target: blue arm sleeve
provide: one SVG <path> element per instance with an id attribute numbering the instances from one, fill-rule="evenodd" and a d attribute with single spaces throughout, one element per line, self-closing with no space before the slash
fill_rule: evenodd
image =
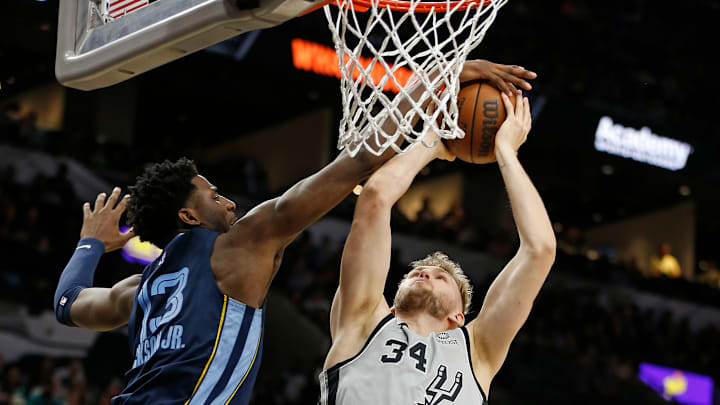
<path id="1" fill-rule="evenodd" d="M 97 239 L 93 238 L 84 238 L 79 241 L 75 252 L 61 274 L 55 294 L 54 299 L 54 308 L 57 320 L 61 323 L 70 326 L 76 326 L 72 321 L 70 317 L 70 308 L 80 291 L 86 288 L 91 287 L 93 283 L 94 273 L 105 248 L 104 243 Z"/>

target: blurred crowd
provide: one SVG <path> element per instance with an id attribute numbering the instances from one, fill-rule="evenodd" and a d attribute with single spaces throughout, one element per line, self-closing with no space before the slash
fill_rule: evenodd
<path id="1" fill-rule="evenodd" d="M 30 185 L 20 184 L 17 180 L 17 173 L 14 167 L 10 166 L 0 172 L 0 254 L 2 258 L 2 271 L 0 275 L 0 294 L 9 299 L 24 303 L 34 312 L 48 309 L 48 297 L 52 296 L 58 273 L 58 267 L 76 242 L 76 237 L 79 233 L 78 217 L 71 214 L 81 206 L 76 200 L 73 189 L 66 177 L 66 167 L 61 165 L 56 176 L 50 177 L 38 175 Z"/>
<path id="2" fill-rule="evenodd" d="M 507 362 L 495 381 L 497 388 L 512 390 L 512 400 L 503 403 L 605 404 L 610 403 L 641 404 L 667 403 L 657 395 L 639 383 L 637 373 L 639 362 L 646 362 L 708 375 L 717 381 L 720 376 L 716 365 L 720 358 L 720 351 L 715 343 L 720 336 L 720 325 L 710 324 L 696 331 L 691 331 L 688 319 L 678 319 L 669 311 L 657 309 L 642 309 L 625 297 L 617 297 L 609 302 L 600 288 L 574 289 L 557 287 L 543 289 L 525 327 L 521 331 L 512 347 Z"/>
<path id="3" fill-rule="evenodd" d="M 608 305 L 599 299 L 604 285 L 624 286 L 715 307 L 720 306 L 720 290 L 707 284 L 676 277 L 647 277 L 630 263 L 619 263 L 603 253 L 590 255 L 578 228 L 558 233 L 559 249 L 552 277 L 556 274 L 591 281 L 596 285 L 585 290 L 571 289 L 556 285 L 543 289 L 526 327 L 519 334 L 506 364 L 494 383 L 492 396 L 494 404 L 541 403 L 585 403 L 659 404 L 659 396 L 640 383 L 636 376 L 638 362 L 645 361 L 711 375 L 717 380 L 720 374 L 711 366 L 720 362 L 720 352 L 714 343 L 720 338 L 720 329 L 715 325 L 694 332 L 689 329 L 687 319 L 675 319 L 669 311 L 642 310 L 627 300 Z M 57 279 L 77 240 L 81 223 L 80 203 L 67 176 L 67 167 L 62 164 L 53 176 L 38 175 L 29 183 L 20 184 L 14 166 L 0 167 L 0 267 L 0 294 L 2 300 L 25 305 L 33 315 L 49 309 Z M 127 345 L 124 334 L 103 334 L 86 359 L 27 356 L 9 365 L 0 359 L 0 404 L 25 405 L 106 404 L 122 387 L 130 355 L 116 349 Z M 337 286 L 342 246 L 327 236 L 304 233 L 288 249 L 273 289 L 287 297 L 310 321 L 327 334 L 330 302 Z M 445 215 L 434 215 L 427 198 L 413 221 L 397 209 L 393 211 L 392 224 L 394 232 L 447 242 L 507 261 L 517 248 L 514 235 L 501 231 L 490 234 L 474 226 L 471 216 L 459 200 Z M 256 388 L 254 405 L 313 404 L 318 396 L 317 378 L 323 358 L 309 364 L 288 364 L 284 371 Z M 53 147 L 34 125 L 32 114 L 23 115 L 10 103 L 0 117 L 1 142 L 51 152 Z M 231 169 L 207 167 L 206 173 L 221 184 L 228 173 L 241 178 L 233 192 L 251 200 L 268 196 L 265 170 L 253 160 L 245 160 Z M 103 257 L 103 271 L 96 274 L 96 284 L 105 286 L 139 269 L 116 255 Z M 400 252 L 394 251 L 385 298 L 392 300 L 397 282 L 407 270 L 407 264 L 399 262 Z M 100 149 L 82 158 L 83 163 L 94 169 L 114 167 L 114 161 Z M 478 292 L 472 305 L 477 310 L 492 279 L 474 280 Z M 352 213 L 352 197 L 332 213 L 348 219 Z M 714 264 L 704 264 L 713 271 Z"/>
<path id="4" fill-rule="evenodd" d="M 0 142 L 9 143 L 39 149 L 45 149 L 48 145 L 49 138 L 46 136 L 46 132 L 37 127 L 37 114 L 33 111 L 23 113 L 20 106 L 17 102 L 9 102 L 0 108 Z"/>
<path id="5" fill-rule="evenodd" d="M 674 319 L 670 312 L 642 310 L 628 301 L 604 305 L 597 299 L 603 286 L 615 285 L 647 290 L 713 306 L 718 306 L 718 290 L 685 280 L 665 277 L 649 278 L 623 264 L 614 263 L 606 256 L 590 258 L 575 231 L 560 235 L 561 241 L 553 274 L 578 277 L 597 283 L 596 287 L 585 290 L 570 290 L 555 286 L 543 290 L 528 324 L 519 335 L 504 370 L 499 375 L 493 388 L 493 403 L 528 402 L 577 403 L 577 397 L 589 403 L 652 403 L 657 396 L 639 382 L 636 376 L 638 361 L 646 361 L 720 377 L 712 365 L 720 362 L 720 352 L 714 342 L 720 339 L 720 329 L 714 325 L 695 333 L 691 332 L 686 319 Z M 39 176 L 29 185 L 18 184 L 14 168 L 8 167 L 0 173 L 0 252 L 3 258 L 0 289 L 4 299 L 26 305 L 33 314 L 49 309 L 57 277 L 76 241 L 81 221 L 78 201 L 66 176 L 66 169 L 61 164 L 56 176 Z M 99 381 L 87 382 L 82 373 L 99 360 L 78 359 L 25 358 L 15 364 L 2 364 L 0 404 L 86 404 L 105 403 L 122 385 L 122 378 L 128 359 L 128 355 L 116 359 L 116 372 Z M 330 304 L 337 285 L 342 246 L 325 236 L 305 232 L 288 248 L 274 287 L 319 328 L 327 334 Z M 470 229 L 461 204 L 456 204 L 446 216 L 437 219 L 427 210 L 418 214 L 416 221 L 411 221 L 397 211 L 393 217 L 393 227 L 399 232 L 452 242 L 505 260 L 515 251 L 515 240 L 501 235 L 480 237 Z M 318 358 L 314 364 L 291 364 L 271 383 L 258 386 L 254 405 L 312 404 L 318 396 L 317 376 L 323 361 Z M 105 285 L 138 269 L 110 254 L 104 261 L 104 271 L 96 276 L 96 284 Z M 407 269 L 407 264 L 398 262 L 399 252 L 395 250 L 385 298 L 392 300 L 395 286 Z M 477 293 L 473 307 L 478 309 L 490 281 L 475 280 Z M 120 333 L 113 344 L 125 348 L 125 338 Z M 107 356 L 107 349 L 96 349 L 95 359 Z"/>
<path id="6" fill-rule="evenodd" d="M 119 377 L 113 377 L 107 383 L 102 385 L 102 389 L 95 385 L 88 384 L 86 359 L 60 358 L 54 358 L 47 356 L 25 356 L 20 361 L 7 365 L 0 357 L 0 404 L 7 405 L 81 405 L 86 404 L 109 405 L 110 399 L 121 391 L 123 386 L 123 380 Z"/>

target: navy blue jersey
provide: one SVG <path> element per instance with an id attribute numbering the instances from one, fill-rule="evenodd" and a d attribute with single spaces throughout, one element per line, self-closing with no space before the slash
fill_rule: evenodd
<path id="1" fill-rule="evenodd" d="M 258 372 L 262 350 L 264 311 L 248 306 L 225 295 L 220 291 L 210 264 L 212 249 L 218 233 L 202 228 L 195 228 L 190 231 L 176 236 L 167 246 L 159 258 L 145 268 L 134 302 L 128 325 L 129 340 L 133 365 L 127 376 L 127 384 L 123 392 L 112 400 L 113 405 L 130 404 L 247 404 Z"/>

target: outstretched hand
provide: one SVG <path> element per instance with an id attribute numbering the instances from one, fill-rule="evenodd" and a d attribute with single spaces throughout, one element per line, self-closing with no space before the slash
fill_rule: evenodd
<path id="1" fill-rule="evenodd" d="M 105 202 L 106 193 L 100 193 L 96 199 L 94 209 L 91 209 L 90 203 L 86 202 L 83 206 L 83 211 L 84 215 L 82 228 L 80 234 L 80 238 L 96 238 L 105 244 L 105 252 L 109 252 L 121 248 L 135 235 L 132 227 L 127 233 L 121 233 L 119 229 L 119 221 L 122 214 L 125 210 L 131 196 L 125 195 L 118 203 L 118 199 L 121 191 L 119 187 L 115 187 L 109 198 Z"/>
<path id="2" fill-rule="evenodd" d="M 514 106 L 509 97 L 503 93 L 501 96 L 506 109 L 506 118 L 498 130 L 495 140 L 496 155 L 498 148 L 509 147 L 516 153 L 519 148 L 526 140 L 532 124 L 531 112 L 528 98 L 522 96 L 521 92 L 517 91 L 515 95 L 516 100 Z"/>
<path id="3" fill-rule="evenodd" d="M 444 160 L 452 162 L 456 159 L 456 156 L 450 152 L 445 143 L 441 138 L 437 143 L 435 147 L 436 148 L 435 153 L 435 158 L 437 159 Z"/>
<path id="4" fill-rule="evenodd" d="M 459 77 L 460 83 L 468 81 L 480 79 L 487 80 L 501 91 L 511 97 L 517 93 L 517 86 L 529 91 L 533 87 L 525 80 L 537 78 L 537 74 L 520 66 L 498 64 L 485 60 L 468 60 L 465 63 Z"/>
<path id="5" fill-rule="evenodd" d="M 434 151 L 434 158 L 437 159 L 453 162 L 457 157 L 452 153 L 450 151 L 442 138 L 433 130 L 430 128 L 422 143 L 426 145 L 435 145 L 431 147 Z"/>

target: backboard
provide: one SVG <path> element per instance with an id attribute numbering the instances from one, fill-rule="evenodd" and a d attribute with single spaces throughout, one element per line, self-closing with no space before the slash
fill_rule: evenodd
<path id="1" fill-rule="evenodd" d="M 161 65 L 245 32 L 275 26 L 299 15 L 316 5 L 314 1 L 302 0 L 179 0 L 135 1 L 133 6 L 124 7 L 122 2 L 103 0 L 60 0 L 57 49 L 55 70 L 58 81 L 66 86 L 83 90 L 91 90 L 109 86 L 131 78 Z M 123 8 L 122 14 L 117 12 L 118 7 Z"/>

